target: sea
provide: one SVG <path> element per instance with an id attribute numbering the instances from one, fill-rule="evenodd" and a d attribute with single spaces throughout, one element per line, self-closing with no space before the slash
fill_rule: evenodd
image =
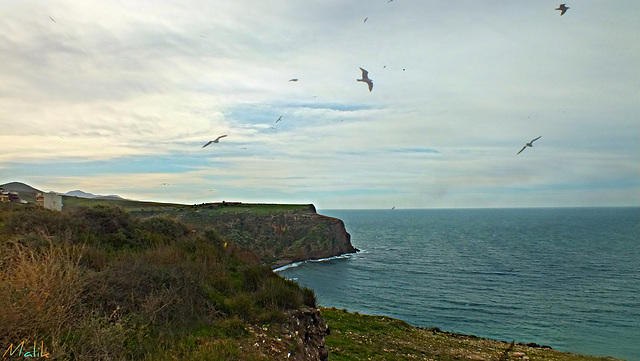
<path id="1" fill-rule="evenodd" d="M 314 290 L 320 305 L 373 315 L 387 315 L 421 327 L 437 327 L 443 330 L 500 340 L 547 345 L 557 350 L 597 356 L 609 356 L 631 361 L 640 361 L 640 207 L 624 208 L 564 208 L 377 210 L 320 210 L 318 213 L 342 219 L 358 253 L 288 265 L 275 270 L 282 276 Z"/>

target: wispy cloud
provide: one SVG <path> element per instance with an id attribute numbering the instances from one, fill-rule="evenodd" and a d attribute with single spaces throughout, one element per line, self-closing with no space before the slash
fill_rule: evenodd
<path id="1" fill-rule="evenodd" d="M 0 22 L 0 181 L 26 180 L 38 187 L 62 191 L 79 188 L 98 194 L 116 193 L 132 198 L 196 202 L 216 197 L 252 201 L 292 201 L 317 204 L 323 207 L 385 208 L 390 204 L 409 207 L 548 205 L 640 205 L 638 87 L 640 52 L 633 38 L 640 30 L 634 15 L 640 11 L 640 3 L 624 0 L 615 7 L 590 0 L 575 6 L 561 19 L 551 6 L 537 3 L 486 2 L 475 4 L 350 1 L 326 1 L 261 3 L 245 0 L 224 3 L 192 0 L 180 3 L 35 1 L 1 2 L 4 10 L 13 15 Z M 372 93 L 357 81 L 361 67 L 367 69 L 375 85 Z M 536 146 L 515 157 L 524 143 L 543 134 Z M 221 134 L 229 134 L 219 144 L 202 149 L 203 144 Z"/>

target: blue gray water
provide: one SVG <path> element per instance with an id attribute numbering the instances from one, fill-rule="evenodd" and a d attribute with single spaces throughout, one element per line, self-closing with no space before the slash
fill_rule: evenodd
<path id="1" fill-rule="evenodd" d="M 559 350 L 640 361 L 640 208 L 550 208 L 545 209 L 407 210 L 326 210 L 318 212 L 342 219 L 360 253 L 319 262 L 305 262 L 278 272 L 316 291 L 320 304 L 371 314 L 383 314 L 402 319 L 412 324 L 495 339 L 547 345 Z"/>

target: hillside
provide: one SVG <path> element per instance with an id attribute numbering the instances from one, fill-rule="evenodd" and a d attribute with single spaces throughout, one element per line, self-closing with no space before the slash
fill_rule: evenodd
<path id="1" fill-rule="evenodd" d="M 16 192 L 20 198 L 20 199 L 28 202 L 35 203 L 36 201 L 36 193 L 44 193 L 39 190 L 24 183 L 18 182 L 10 182 L 2 185 L 0 187 L 7 191 Z"/>
<path id="2" fill-rule="evenodd" d="M 25 340 L 27 344 L 34 342 L 55 360 L 264 360 L 283 359 L 283 353 L 293 360 L 326 360 L 324 341 L 327 327 L 315 306 L 315 295 L 312 291 L 280 277 L 259 263 L 255 256 L 222 238 L 215 230 L 198 231 L 172 219 L 161 217 L 141 219 L 119 209 L 106 207 L 80 208 L 61 213 L 33 206 L 2 203 L 0 209 L 0 341 L 4 348 Z"/>
<path id="3" fill-rule="evenodd" d="M 0 185 L 0 187 L 8 191 L 20 192 L 29 193 L 42 193 L 42 191 L 28 185 L 24 183 L 18 182 L 11 182 Z"/>

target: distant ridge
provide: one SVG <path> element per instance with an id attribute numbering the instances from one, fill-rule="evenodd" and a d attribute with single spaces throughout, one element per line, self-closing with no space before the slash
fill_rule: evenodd
<path id="1" fill-rule="evenodd" d="M 98 199 L 124 200 L 125 199 L 117 195 L 97 195 L 79 190 L 74 190 L 68 192 L 63 195 L 68 196 L 73 196 L 81 198 Z"/>
<path id="2" fill-rule="evenodd" d="M 21 182 L 10 182 L 0 185 L 0 187 L 7 191 L 22 193 L 34 194 L 39 193 L 46 193 L 29 185 Z M 117 195 L 97 195 L 79 190 L 76 190 L 65 193 L 61 193 L 55 192 L 61 195 L 68 196 L 73 196 L 81 198 L 97 199 L 114 200 L 127 200 Z"/>
<path id="3" fill-rule="evenodd" d="M 4 190 L 9 191 L 17 192 L 32 193 L 43 193 L 42 191 L 32 187 L 24 183 L 18 182 L 11 182 L 4 184 L 0 185 Z"/>

